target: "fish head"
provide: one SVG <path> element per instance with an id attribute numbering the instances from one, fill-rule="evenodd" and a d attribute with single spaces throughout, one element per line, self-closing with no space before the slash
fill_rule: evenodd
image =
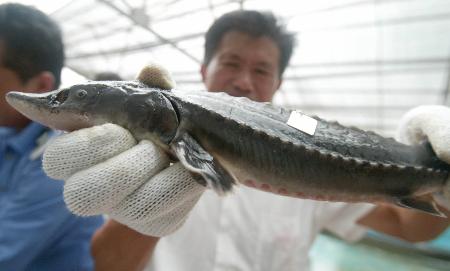
<path id="1" fill-rule="evenodd" d="M 7 93 L 6 99 L 9 104 L 24 115 L 30 119 L 57 130 L 71 131 L 92 126 L 110 122 L 117 123 L 120 109 L 120 104 L 127 95 L 126 91 L 117 84 L 107 82 L 103 83 L 95 82 L 90 82 L 83 84 L 79 84 L 66 88 L 44 93 L 26 93 L 13 91 Z"/>
<path id="2" fill-rule="evenodd" d="M 175 138 L 179 124 L 179 118 L 177 114 L 178 111 L 167 96 L 168 92 L 160 89 L 152 88 L 146 88 L 145 91 L 138 91 L 130 93 L 124 105 L 125 113 L 123 114 L 122 123 L 117 123 L 126 128 L 139 140 L 146 139 L 158 144 L 160 146 L 166 146 Z"/>

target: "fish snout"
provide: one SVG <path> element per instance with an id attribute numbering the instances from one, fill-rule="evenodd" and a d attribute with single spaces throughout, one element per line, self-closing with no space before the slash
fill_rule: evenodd
<path id="1" fill-rule="evenodd" d="M 15 91 L 10 91 L 5 96 L 6 100 L 12 107 L 31 120 L 38 120 L 45 110 L 47 105 L 47 94 L 27 93 Z"/>

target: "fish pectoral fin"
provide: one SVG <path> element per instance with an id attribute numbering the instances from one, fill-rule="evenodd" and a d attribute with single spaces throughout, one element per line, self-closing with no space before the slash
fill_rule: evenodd
<path id="1" fill-rule="evenodd" d="M 446 218 L 446 215 L 439 210 L 436 204 L 433 200 L 421 199 L 423 198 L 408 197 L 410 198 L 402 198 L 400 199 L 395 203 L 399 206 L 413 209 L 417 210 L 436 216 L 442 217 Z"/>
<path id="2" fill-rule="evenodd" d="M 207 183 L 207 187 L 211 188 L 220 195 L 223 195 L 231 191 L 236 182 L 233 176 L 209 153 L 191 136 L 186 133 L 172 142 L 171 147 L 177 157 L 184 166 L 191 172 L 201 175 Z"/>

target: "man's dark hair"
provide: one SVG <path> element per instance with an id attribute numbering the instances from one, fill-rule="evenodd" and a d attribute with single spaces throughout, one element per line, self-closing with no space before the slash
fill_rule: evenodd
<path id="1" fill-rule="evenodd" d="M 120 75 L 114 72 L 100 72 L 96 74 L 95 75 L 93 79 L 93 80 L 98 81 L 120 81 L 124 80 L 120 77 Z"/>
<path id="2" fill-rule="evenodd" d="M 278 22 L 274 15 L 270 12 L 265 12 L 246 10 L 237 10 L 223 15 L 212 24 L 205 36 L 205 52 L 203 64 L 208 65 L 217 49 L 224 35 L 231 31 L 238 31 L 256 37 L 267 37 L 273 40 L 279 48 L 280 54 L 279 66 L 280 70 L 279 76 L 280 78 L 288 64 L 293 51 L 294 43 L 295 39 L 293 34 L 286 31 L 285 27 Z"/>
<path id="3" fill-rule="evenodd" d="M 61 71 L 64 64 L 64 49 L 61 32 L 57 24 L 53 21 L 44 13 L 32 7 L 19 4 L 8 3 L 0 5 L 0 42 L 3 48 L 0 52 L 3 63 L 0 64 L 16 72 L 22 81 L 25 82 L 41 72 L 48 71 L 54 75 L 55 79 L 55 87 L 59 86 L 61 78 Z"/>

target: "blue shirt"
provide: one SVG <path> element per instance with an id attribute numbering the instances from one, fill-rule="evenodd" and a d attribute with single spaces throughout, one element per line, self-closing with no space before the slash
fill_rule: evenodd
<path id="1" fill-rule="evenodd" d="M 0 126 L 0 270 L 78 270 L 93 270 L 93 262 L 90 252 L 90 243 L 93 233 L 103 222 L 102 217 L 79 217 L 70 213 L 63 200 L 63 182 L 53 180 L 46 176 L 42 169 L 41 155 L 34 155 L 40 138 L 44 135 L 53 133 L 46 128 L 36 123 L 33 123 L 18 133 L 13 129 Z"/>

